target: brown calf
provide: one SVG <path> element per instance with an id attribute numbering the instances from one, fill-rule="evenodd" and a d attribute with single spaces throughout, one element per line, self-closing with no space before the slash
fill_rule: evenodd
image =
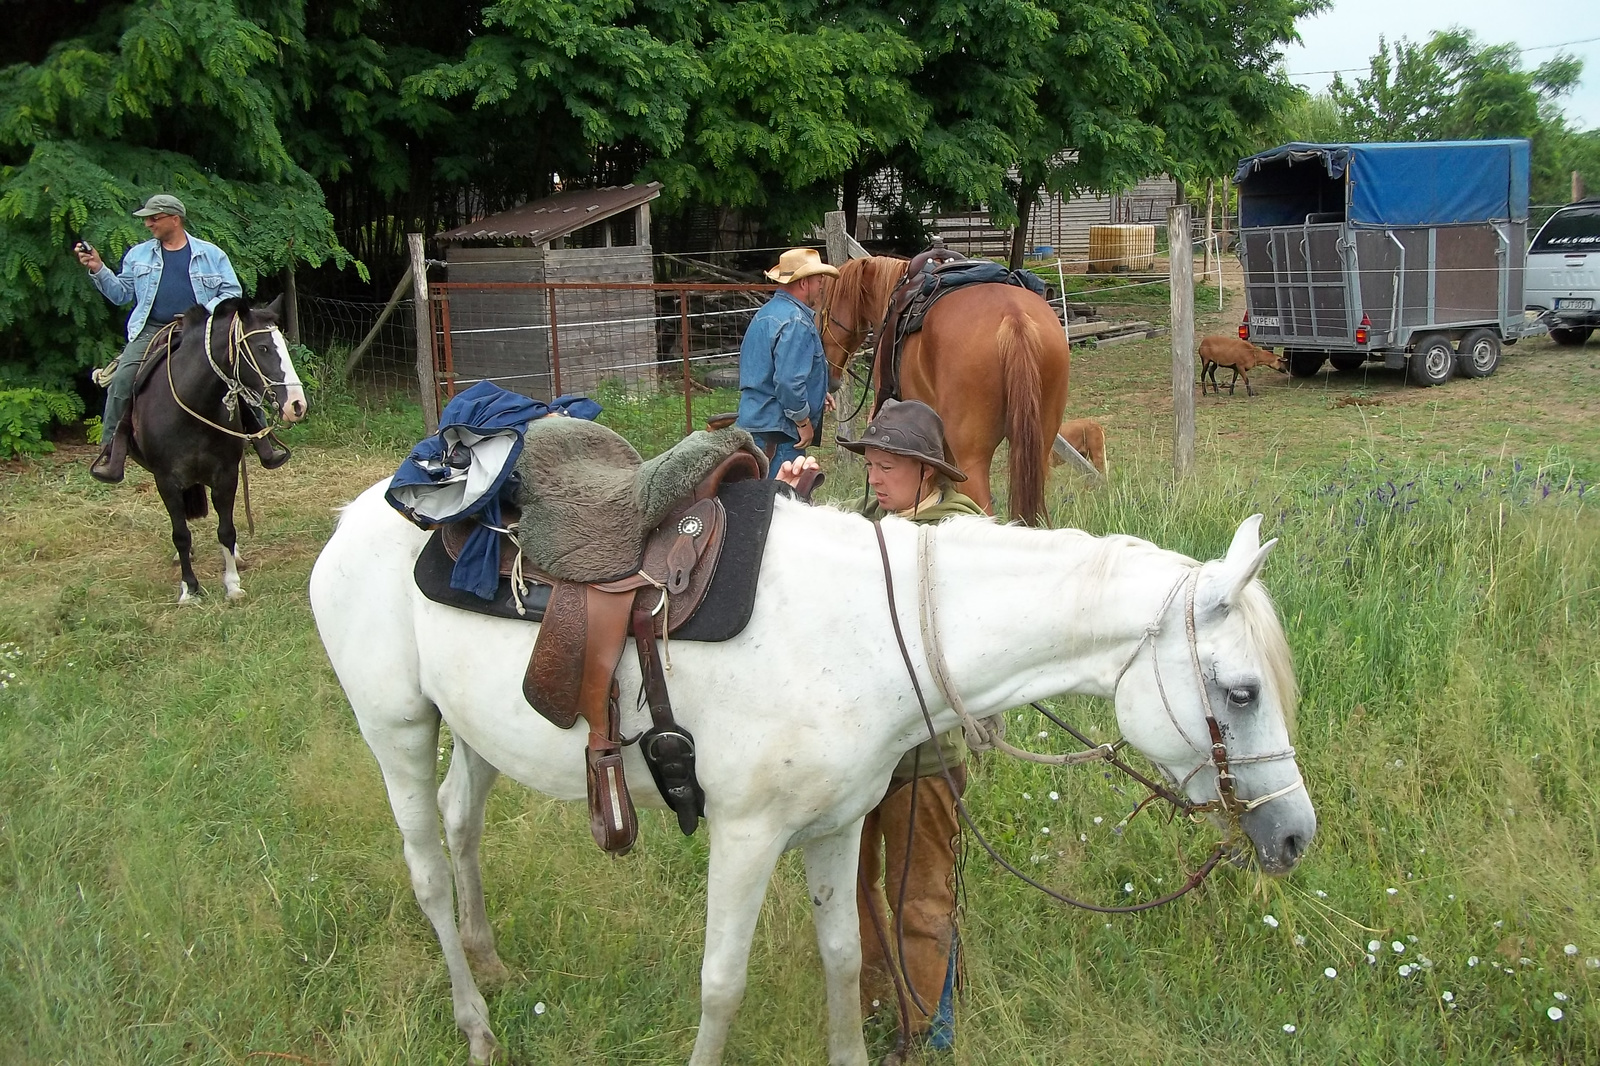
<path id="1" fill-rule="evenodd" d="M 1199 352 L 1202 363 L 1200 382 L 1204 396 L 1208 373 L 1213 390 L 1221 395 L 1216 379 L 1217 366 L 1225 366 L 1235 370 L 1230 386 L 1231 396 L 1237 382 L 1242 376 L 1245 382 L 1248 396 L 1255 395 L 1248 379 L 1248 370 L 1264 365 L 1280 372 L 1287 372 L 1282 358 L 1239 338 L 1225 335 L 1211 335 L 1203 338 L 1199 346 Z"/>
<path id="2" fill-rule="evenodd" d="M 1061 423 L 1058 432 L 1060 436 L 1086 459 L 1104 476 L 1107 471 L 1105 452 L 1105 432 L 1100 424 L 1090 419 L 1076 419 Z M 1060 460 L 1053 460 L 1054 465 Z"/>

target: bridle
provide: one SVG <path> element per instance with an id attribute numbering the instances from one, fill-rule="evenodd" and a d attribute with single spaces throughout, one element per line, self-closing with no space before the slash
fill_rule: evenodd
<path id="1" fill-rule="evenodd" d="M 856 417 L 865 407 L 868 400 L 870 387 L 870 366 L 868 376 L 861 375 L 853 365 L 855 355 L 874 331 L 870 326 L 849 327 L 832 314 L 833 293 L 837 291 L 837 282 L 829 291 L 827 303 L 817 310 L 816 316 L 820 323 L 820 334 L 825 346 L 830 340 L 839 345 L 844 354 L 841 371 L 844 376 L 848 376 L 860 389 L 860 398 L 852 412 L 838 416 L 843 423 Z"/>
<path id="2" fill-rule="evenodd" d="M 1200 566 L 1194 566 L 1174 584 L 1116 676 L 1113 692 L 1146 645 L 1151 647 L 1158 689 L 1165 712 L 1179 734 L 1204 760 L 1171 790 L 1161 789 L 1123 764 L 1117 755 L 1125 740 L 1063 755 L 1039 755 L 1006 744 L 994 717 L 980 722 L 967 711 L 952 681 L 938 641 L 937 603 L 933 593 L 933 526 L 918 527 L 919 612 L 929 669 L 941 694 L 960 718 L 970 745 L 978 751 L 990 746 L 1031 761 L 1062 766 L 1103 760 L 1125 770 L 1152 789 L 1152 796 L 1135 808 L 1134 815 L 1154 798 L 1166 798 L 1185 814 L 1198 815 L 1219 812 L 1226 819 L 1227 835 L 1180 888 L 1157 899 L 1125 906 L 1103 906 L 1075 899 L 1035 881 L 998 853 L 976 825 L 962 800 L 941 750 L 934 744 L 942 774 L 950 787 L 961 819 L 987 853 L 1008 872 L 1052 898 L 1072 906 L 1101 913 L 1131 913 L 1150 909 L 1177 899 L 1199 885 L 1223 857 L 1233 851 L 1242 831 L 1240 817 L 1305 785 L 1298 773 L 1294 783 L 1263 796 L 1241 801 L 1232 767 L 1295 758 L 1294 748 L 1257 755 L 1230 757 L 1199 662 L 1194 616 L 1194 601 Z M 1167 612 L 1180 590 L 1185 590 L 1185 635 L 1205 711 L 1210 747 L 1197 744 L 1177 721 L 1160 674 L 1159 659 L 1153 655 L 1155 637 L 1162 631 Z M 938 736 L 900 627 L 888 551 L 880 523 L 875 523 L 893 629 L 930 738 Z M 1218 799 L 1204 803 L 1190 802 L 1180 794 L 1195 773 L 1210 764 L 1218 773 Z"/>
<path id="3" fill-rule="evenodd" d="M 272 335 L 275 326 L 259 327 L 245 331 L 237 313 L 231 317 L 224 347 L 225 361 L 219 364 L 213 340 L 214 314 L 207 317 L 204 334 L 204 346 L 208 363 L 226 389 L 222 403 L 231 418 L 238 409 L 240 400 L 255 407 L 264 406 L 267 391 L 288 382 L 270 380 L 261 367 L 249 339 L 259 335 Z M 179 395 L 172 374 L 172 352 L 168 353 L 166 368 L 167 379 L 173 399 L 184 412 L 212 429 L 244 441 L 256 441 L 272 431 L 270 423 L 254 433 L 246 433 L 218 423 L 189 407 Z M 260 387 L 251 387 L 244 383 L 241 365 L 252 371 Z"/>

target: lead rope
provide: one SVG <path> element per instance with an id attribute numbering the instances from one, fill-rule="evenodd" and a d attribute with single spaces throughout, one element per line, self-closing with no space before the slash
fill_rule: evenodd
<path id="1" fill-rule="evenodd" d="M 191 417 L 213 429 L 232 437 L 249 442 L 264 438 L 272 429 L 270 422 L 260 431 L 253 433 L 245 433 L 220 424 L 195 411 L 186 404 L 179 394 L 172 376 L 173 354 L 169 346 L 169 352 L 166 362 L 166 375 L 172 397 L 179 407 Z M 229 388 L 229 395 L 224 399 L 225 408 L 231 413 L 237 407 L 237 395 L 249 395 L 239 382 L 229 378 L 225 372 L 219 368 L 212 350 L 212 327 L 215 316 L 208 316 L 205 327 L 204 342 L 207 359 L 213 370 Z M 231 364 L 237 354 L 234 348 L 235 343 L 242 344 L 245 337 L 235 315 L 233 319 L 228 343 Z M 251 356 L 250 363 L 260 374 L 259 367 Z M 233 399 L 233 407 L 226 406 L 229 398 Z M 243 346 L 248 353 L 248 345 Z"/>
<path id="2" fill-rule="evenodd" d="M 1157 899 L 1138 904 L 1119 906 L 1105 906 L 1078 900 L 1053 889 L 1028 876 L 999 854 L 977 826 L 958 791 L 943 752 L 935 746 L 941 773 L 950 788 L 962 821 L 991 858 L 1015 877 L 1053 899 L 1080 909 L 1107 914 L 1134 913 L 1155 908 L 1178 899 L 1199 885 L 1211 872 L 1228 851 L 1228 841 L 1220 842 L 1200 868 L 1193 873 L 1180 888 Z M 902 657 L 930 737 L 937 736 L 921 687 L 901 630 L 894 594 L 892 571 L 887 548 L 880 523 L 873 523 L 882 561 L 891 622 Z"/>

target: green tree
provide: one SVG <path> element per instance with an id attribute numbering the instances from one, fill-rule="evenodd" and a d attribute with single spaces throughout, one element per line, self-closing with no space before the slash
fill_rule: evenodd
<path id="1" fill-rule="evenodd" d="M 116 345 L 119 318 L 94 289 L 68 248 L 79 236 L 95 244 L 113 263 L 146 233 L 128 213 L 148 194 L 165 189 L 185 198 L 193 228 L 227 249 L 246 289 L 292 262 L 346 261 L 316 181 L 292 159 L 281 131 L 290 109 L 284 59 L 304 52 L 301 0 L 144 0 L 80 3 L 28 5 L 22 9 L 23 29 L 0 46 L 0 372 L 8 381 L 63 385 L 74 373 L 107 357 Z"/>
<path id="2" fill-rule="evenodd" d="M 1276 131 L 1270 139 L 1276 142 L 1342 143 L 1353 139 L 1344 115 L 1331 95 L 1327 92 L 1313 95 L 1304 95 L 1288 103 L 1277 118 Z"/>
<path id="3" fill-rule="evenodd" d="M 1391 48 L 1381 41 L 1379 53 L 1371 58 L 1369 75 L 1349 87 L 1336 77 L 1330 91 L 1357 140 L 1413 140 L 1526 138 L 1531 142 L 1533 199 L 1537 202 L 1565 202 L 1572 156 L 1578 149 L 1559 105 L 1582 77 L 1582 61 L 1562 53 L 1534 68 L 1525 70 L 1514 44 L 1486 45 L 1468 31 L 1456 29 L 1432 34 L 1421 46 L 1402 39 Z"/>

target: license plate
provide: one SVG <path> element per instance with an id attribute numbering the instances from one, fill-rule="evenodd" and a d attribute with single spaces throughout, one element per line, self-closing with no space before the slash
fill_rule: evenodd
<path id="1" fill-rule="evenodd" d="M 1556 309 L 1587 310 L 1592 310 L 1594 306 L 1593 298 L 1556 298 L 1555 303 Z"/>
<path id="2" fill-rule="evenodd" d="M 1274 327 L 1279 327 L 1280 321 L 1279 316 L 1253 316 L 1251 319 L 1251 326 Z"/>

